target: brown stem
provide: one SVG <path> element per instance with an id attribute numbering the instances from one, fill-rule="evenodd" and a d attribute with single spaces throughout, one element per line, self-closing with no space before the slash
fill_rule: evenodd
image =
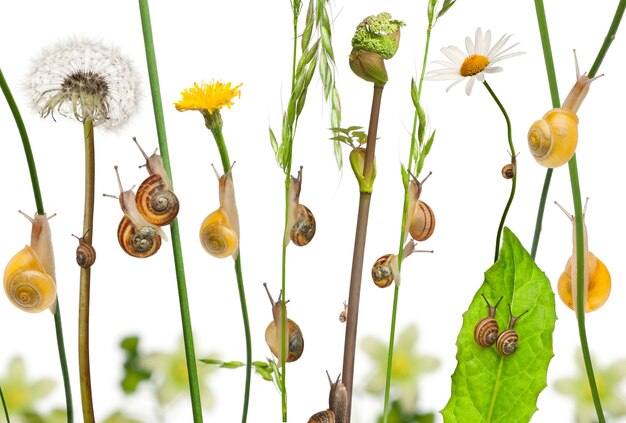
<path id="1" fill-rule="evenodd" d="M 347 422 L 350 422 L 351 414 L 353 379 L 359 304 L 367 227 L 371 196 L 371 192 L 361 192 L 359 202 L 351 275 L 348 303 L 348 318 L 346 324 L 342 379 L 347 391 Z M 383 86 L 375 86 L 372 103 L 364 166 L 364 178 L 367 182 L 372 176 L 379 116 Z"/>
<path id="2" fill-rule="evenodd" d="M 89 313 L 90 291 L 90 268 L 81 268 L 80 275 L 79 320 L 78 336 L 80 385 L 84 423 L 95 423 L 91 385 L 89 354 Z M 93 124 L 92 119 L 87 119 L 84 123 L 85 161 L 85 192 L 84 215 L 83 232 L 84 241 L 91 245 L 93 234 L 94 197 L 95 175 L 95 158 Z"/>

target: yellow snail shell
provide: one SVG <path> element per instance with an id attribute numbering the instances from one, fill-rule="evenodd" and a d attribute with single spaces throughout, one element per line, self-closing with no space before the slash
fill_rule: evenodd
<path id="1" fill-rule="evenodd" d="M 416 203 L 409 230 L 411 237 L 417 241 L 425 241 L 433 234 L 436 222 L 434 213 L 428 204 L 419 200 Z"/>
<path id="2" fill-rule="evenodd" d="M 153 174 L 148 177 L 139 187 L 136 194 L 136 204 L 139 211 L 146 220 L 154 225 L 161 226 L 167 225 L 175 219 L 179 211 L 179 204 L 178 199 L 174 193 L 170 191 L 166 183 L 161 176 L 157 174 Z"/>
<path id="3" fill-rule="evenodd" d="M 123 250 L 131 256 L 139 258 L 146 258 L 155 254 L 159 249 L 161 245 L 161 238 L 156 229 L 150 226 L 136 226 L 128 216 L 124 216 L 120 222 L 118 229 L 118 240 Z"/>
<path id="4" fill-rule="evenodd" d="M 575 152 L 578 139 L 578 118 L 574 112 L 562 108 L 549 110 L 541 120 L 536 121 L 531 127 L 528 133 L 528 141 L 529 147 L 533 156 L 537 162 L 546 167 L 553 168 L 561 166 L 569 161 Z"/>
<path id="5" fill-rule="evenodd" d="M 46 272 L 35 250 L 30 246 L 26 246 L 9 261 L 6 267 L 4 274 L 4 288 L 8 298 L 17 307 L 28 312 L 40 312 L 49 308 L 55 304 L 56 296 L 56 286 L 54 278 Z"/>
<path id="6" fill-rule="evenodd" d="M 224 258 L 232 255 L 238 251 L 238 238 L 237 234 L 233 228 L 228 217 L 223 208 L 220 208 L 207 216 L 201 225 L 200 234 L 200 241 L 203 248 L 211 255 L 218 258 Z"/>
<path id="7" fill-rule="evenodd" d="M 277 301 L 273 301 L 266 284 L 264 284 L 266 290 L 272 306 L 273 321 L 270 322 L 265 331 L 265 340 L 272 353 L 278 360 L 279 367 L 282 363 L 281 354 L 282 310 L 282 290 Z M 286 362 L 292 362 L 298 360 L 303 353 L 304 343 L 302 332 L 297 324 L 293 320 L 286 318 L 287 327 L 285 333 L 285 346 L 287 354 Z"/>
<path id="8" fill-rule="evenodd" d="M 608 269 L 602 261 L 594 256 L 591 252 L 587 252 L 585 270 L 588 274 L 588 281 L 587 294 L 585 302 L 585 312 L 591 312 L 601 307 L 607 300 L 610 294 L 611 286 L 611 278 Z M 561 299 L 570 309 L 575 310 L 574 299 L 572 292 L 572 285 L 577 282 L 572 280 L 572 266 L 575 265 L 575 258 L 570 257 L 563 272 L 560 277 L 558 283 L 558 292 Z"/>

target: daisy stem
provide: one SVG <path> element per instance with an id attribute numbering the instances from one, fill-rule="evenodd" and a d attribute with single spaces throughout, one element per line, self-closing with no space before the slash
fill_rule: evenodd
<path id="1" fill-rule="evenodd" d="M 79 363 L 80 385 L 84 423 L 95 423 L 91 385 L 89 350 L 89 315 L 90 293 L 90 274 L 91 268 L 80 268 L 80 276 L 79 310 L 78 335 Z M 87 118 L 83 124 L 85 151 L 85 186 L 83 232 L 84 241 L 88 244 L 92 244 L 93 232 L 94 200 L 95 174 L 95 159 L 93 122 L 92 118 Z"/>
<path id="2" fill-rule="evenodd" d="M 194 423 L 201 423 L 203 420 L 198 375 L 189 305 L 182 250 L 178 223 L 178 219 L 174 219 L 170 225 L 174 263 L 176 276 L 184 344 L 189 385 Z M 172 177 L 162 103 L 154 43 L 152 31 L 148 0 L 139 0 L 139 4 L 149 78 L 150 82 L 151 94 L 160 151 L 166 172 L 172 182 Z"/>
<path id="3" fill-rule="evenodd" d="M 388 419 L 392 364 L 394 351 L 397 308 L 399 297 L 399 285 L 394 283 L 394 295 L 391 322 L 390 336 L 389 341 L 384 398 L 383 423 L 387 423 Z M 399 251 L 397 256 L 398 272 L 401 272 L 401 268 L 403 260 L 403 253 L 405 237 L 405 228 L 409 204 L 409 185 L 403 177 L 404 192 L 399 247 Z M 415 107 L 412 131 L 411 136 L 411 143 L 409 151 L 408 167 L 417 178 L 420 169 L 410 169 L 411 165 L 414 161 L 418 153 L 417 125 L 419 116 L 418 107 Z M 432 26 L 432 20 L 428 26 L 423 57 L 422 68 L 418 84 L 416 99 L 416 103 L 419 104 L 423 82 L 427 64 Z"/>
<path id="4" fill-rule="evenodd" d="M 10 423 L 10 420 L 7 407 L 3 393 L 1 387 L 0 388 L 0 399 L 2 403 L 5 416 L 6 420 L 7 423 Z"/>
<path id="5" fill-rule="evenodd" d="M 511 162 L 513 165 L 513 174 L 510 194 L 502 215 L 497 232 L 494 259 L 495 263 L 498 259 L 502 232 L 508 212 L 513 201 L 515 193 L 517 176 L 516 159 L 516 154 L 512 139 L 512 132 L 510 119 L 504 107 L 486 80 L 482 82 L 498 106 L 504 117 L 507 127 L 507 135 L 511 158 Z"/>
<path id="6" fill-rule="evenodd" d="M 45 214 L 43 202 L 34 158 L 26 128 L 16 103 L 1 69 L 0 70 L 0 86 L 11 111 L 21 137 L 27 162 L 37 210 L 37 214 L 41 215 Z M 68 423 L 73 423 L 73 405 L 69 375 L 65 349 L 59 301 L 57 295 L 56 306 L 56 310 L 54 314 L 55 328 L 59 356 L 64 386 Z M 7 423 L 8 421 L 8 414 L 5 406 L 5 413 L 7 413 Z"/>
<path id="7" fill-rule="evenodd" d="M 239 245 L 239 250 L 235 262 L 235 270 L 240 300 L 246 343 L 246 375 L 244 393 L 244 398 L 242 418 L 242 422 L 245 423 L 247 419 L 250 391 L 252 352 L 250 327 L 246 302 L 245 291 L 243 281 L 241 259 L 241 245 Z M 227 148 L 224 139 L 221 125 L 210 129 L 212 133 L 217 145 L 222 163 L 224 173 L 228 172 L 231 168 L 231 164 Z M 219 113 L 218 110 L 213 113 Z M 232 180 L 232 171 L 230 176 Z"/>
<path id="8" fill-rule="evenodd" d="M 353 379 L 359 306 L 364 254 L 371 197 L 371 192 L 360 191 L 360 194 L 354 245 L 348 301 L 348 318 L 346 322 L 346 328 L 344 349 L 342 379 L 347 391 L 347 422 L 351 422 L 351 413 L 353 386 Z M 384 86 L 374 85 L 372 105 L 368 130 L 363 173 L 365 181 L 371 181 L 372 179 L 377 133 L 382 95 Z M 373 187 L 373 181 L 369 185 Z"/>

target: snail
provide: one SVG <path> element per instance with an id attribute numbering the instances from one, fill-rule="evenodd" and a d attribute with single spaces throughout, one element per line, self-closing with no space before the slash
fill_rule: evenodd
<path id="1" fill-rule="evenodd" d="M 398 269 L 398 256 L 393 254 L 386 254 L 377 259 L 372 268 L 371 273 L 373 281 L 378 287 L 383 288 L 388 287 L 391 283 L 395 281 L 396 285 L 400 286 L 400 275 Z M 433 251 L 417 250 L 415 241 L 411 238 L 405 245 L 403 249 L 403 259 L 405 259 L 413 253 L 416 252 L 431 252 Z"/>
<path id="2" fill-rule="evenodd" d="M 435 227 L 435 216 L 429 205 L 419 199 L 422 189 L 422 185 L 431 174 L 430 172 L 421 182 L 413 175 L 409 172 L 411 179 L 409 183 L 409 190 L 408 215 L 405 224 L 405 240 L 407 232 L 410 233 L 411 237 L 417 241 L 425 241 L 433 234 Z"/>
<path id="3" fill-rule="evenodd" d="M 585 258 L 584 263 L 584 311 L 588 312 L 596 310 L 604 304 L 609 296 L 611 288 L 611 279 L 610 274 L 605 264 L 588 250 L 587 230 L 584 221 L 587 205 L 586 201 L 583 212 L 583 249 Z M 563 207 L 556 203 L 559 208 L 566 214 L 571 221 L 573 226 L 573 251 L 572 255 L 568 260 L 565 269 L 561 275 L 558 282 L 558 292 L 561 299 L 571 310 L 576 310 L 577 300 L 577 272 L 576 259 L 577 255 L 576 246 L 575 221 L 574 216 L 568 213 Z"/>
<path id="4" fill-rule="evenodd" d="M 326 373 L 330 384 L 329 405 L 328 409 L 315 414 L 309 418 L 308 423 L 347 423 L 347 391 L 345 385 L 340 380 L 340 374 L 334 384 L 327 371 Z"/>
<path id="5" fill-rule="evenodd" d="M 72 234 L 72 235 L 79 240 L 79 244 L 76 250 L 76 261 L 78 265 L 82 268 L 90 268 L 94 263 L 96 259 L 96 253 L 95 249 L 89 242 L 85 241 L 84 236 L 80 237 Z"/>
<path id="6" fill-rule="evenodd" d="M 577 80 L 560 108 L 556 108 L 549 111 L 539 120 L 532 124 L 528 132 L 528 144 L 533 156 L 538 163 L 546 167 L 553 168 L 561 166 L 569 161 L 575 152 L 578 139 L 578 118 L 576 114 L 589 90 L 591 82 L 599 77 L 589 78 L 586 73 L 581 76 L 576 55 L 574 50 Z"/>
<path id="7" fill-rule="evenodd" d="M 339 320 L 341 323 L 345 323 L 347 321 L 348 311 L 348 306 L 345 300 L 343 304 L 344 308 L 340 313 L 339 316 Z"/>
<path id="8" fill-rule="evenodd" d="M 213 169 L 219 181 L 219 208 L 207 216 L 201 224 L 200 233 L 200 241 L 203 248 L 211 255 L 218 258 L 223 258 L 228 256 L 237 257 L 239 249 L 239 221 L 234 192 L 234 188 L 231 177 L 232 166 L 224 175 L 220 176 L 214 166 Z"/>
<path id="9" fill-rule="evenodd" d="M 515 167 L 513 163 L 509 163 L 504 166 L 501 171 L 502 176 L 506 179 L 512 179 L 515 173 Z"/>
<path id="10" fill-rule="evenodd" d="M 499 327 L 495 317 L 496 309 L 503 297 L 500 297 L 497 303 L 493 306 L 489 303 L 484 294 L 481 294 L 488 307 L 488 316 L 480 320 L 476 325 L 474 331 L 474 339 L 478 345 L 484 348 L 492 346 L 496 341 L 498 337 Z"/>
<path id="11" fill-rule="evenodd" d="M 150 175 L 147 179 L 142 182 L 138 188 L 135 199 L 137 208 L 144 218 L 153 225 L 162 226 L 167 225 L 175 219 L 179 210 L 179 203 L 178 199 L 171 189 L 172 184 L 164 168 L 162 157 L 154 152 L 149 158 L 141 147 L 134 136 L 133 140 L 136 144 L 146 160 L 146 167 Z"/>
<path id="12" fill-rule="evenodd" d="M 305 206 L 299 203 L 299 198 L 301 190 L 302 180 L 302 166 L 300 166 L 297 178 L 291 177 L 291 182 L 289 187 L 288 200 L 288 218 L 284 238 L 285 246 L 291 240 L 296 246 L 306 246 L 313 238 L 316 231 L 316 224 L 314 216 L 310 210 Z M 287 230 L 290 235 L 287 237 Z"/>
<path id="13" fill-rule="evenodd" d="M 281 339 L 280 339 L 282 328 L 282 291 L 280 292 L 277 302 L 274 301 L 265 283 L 264 286 L 272 306 L 273 321 L 267 326 L 265 333 L 265 340 L 273 355 L 277 357 L 279 367 L 282 363 L 281 354 Z M 303 353 L 304 345 L 303 335 L 298 325 L 292 320 L 285 316 L 287 327 L 285 333 L 285 346 L 287 354 L 286 362 L 292 362 L 298 360 Z"/>
<path id="14" fill-rule="evenodd" d="M 11 258 L 5 269 L 4 276 L 4 288 L 8 298 L 14 305 L 24 311 L 35 313 L 50 309 L 52 313 L 56 313 L 56 289 L 54 255 L 51 239 L 51 233 L 48 221 L 53 215 L 49 218 L 44 214 L 35 214 L 33 218 L 20 211 L 32 224 L 31 233 L 31 242 Z"/>
<path id="15" fill-rule="evenodd" d="M 519 337 L 517 333 L 514 329 L 514 327 L 518 319 L 528 312 L 528 310 L 518 316 L 513 316 L 510 304 L 509 305 L 509 311 L 511 316 L 509 322 L 507 330 L 503 331 L 498 337 L 496 343 L 496 348 L 498 352 L 503 356 L 509 356 L 516 352 L 518 345 Z"/>
<path id="16" fill-rule="evenodd" d="M 148 222 L 139 212 L 136 205 L 134 192 L 130 189 L 124 192 L 119 174 L 118 167 L 114 166 L 117 177 L 120 193 L 119 197 L 107 194 L 103 195 L 118 199 L 120 203 L 124 216 L 120 222 L 117 233 L 119 243 L 123 250 L 130 255 L 135 257 L 142 258 L 150 257 L 159 250 L 161 243 L 161 239 L 167 240 L 165 233 L 158 227 Z"/>

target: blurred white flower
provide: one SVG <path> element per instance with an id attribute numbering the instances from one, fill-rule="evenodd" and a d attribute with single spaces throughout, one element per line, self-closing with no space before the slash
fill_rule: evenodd
<path id="1" fill-rule="evenodd" d="M 118 126 L 127 121 L 136 108 L 138 82 L 131 64 L 114 48 L 107 47 L 93 40 L 73 39 L 58 44 L 43 52 L 34 62 L 34 67 L 28 78 L 28 90 L 35 107 L 43 117 L 52 116 L 56 113 L 69 118 L 74 118 L 83 123 L 89 119 L 93 120 L 93 124 L 111 128 Z"/>

